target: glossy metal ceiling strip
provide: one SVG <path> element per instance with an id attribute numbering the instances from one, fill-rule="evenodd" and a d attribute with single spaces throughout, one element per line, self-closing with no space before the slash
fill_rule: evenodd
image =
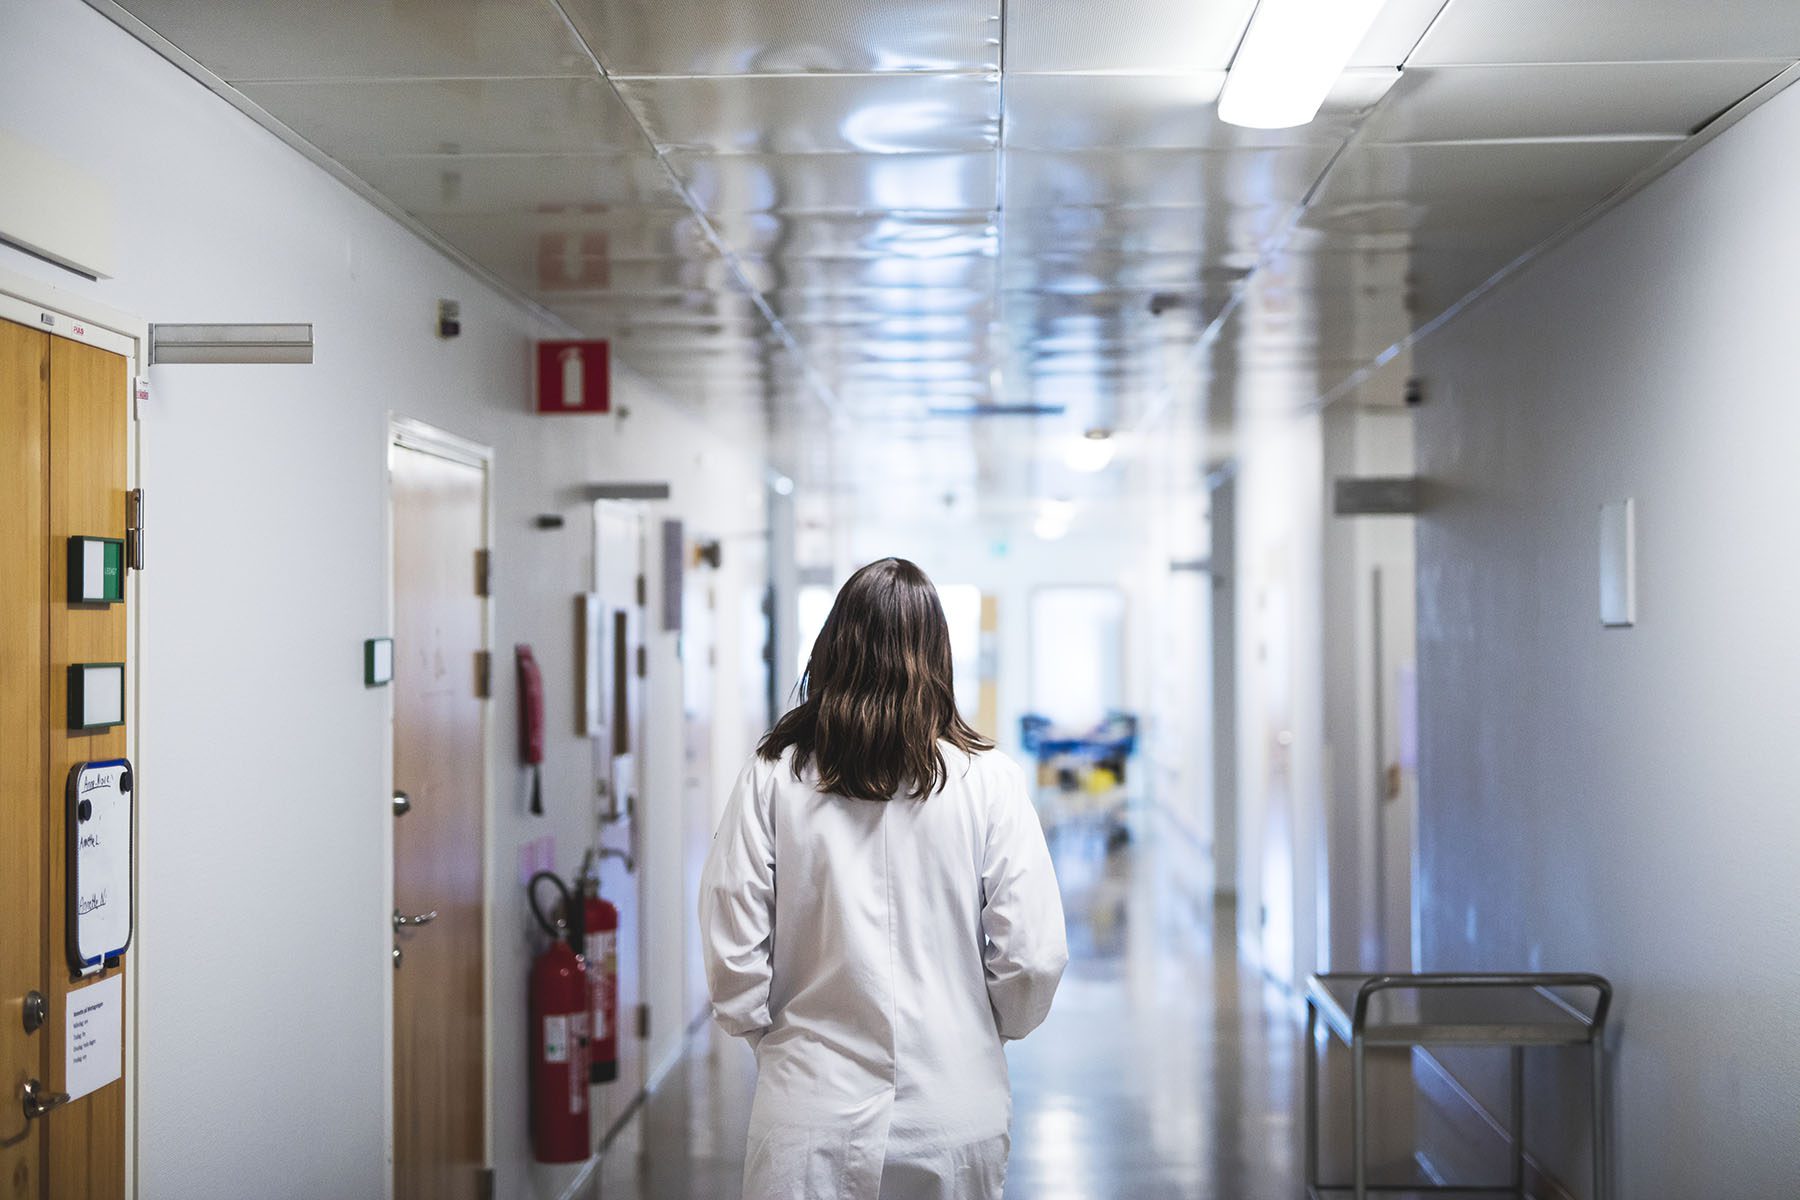
<path id="1" fill-rule="evenodd" d="M 1226 301 L 1180 360 L 1177 377 L 1170 380 L 1128 428 L 1131 433 L 1146 433 L 1177 400 L 1176 391 L 1190 380 L 1206 354 L 1238 309 L 1259 275 L 1285 251 L 1306 210 L 1334 168 L 1361 139 L 1381 101 L 1363 115 L 1350 135 L 1340 142 L 1301 198 L 1288 210 L 1275 230 L 1259 246 L 1257 256 L 1248 270 L 1229 285 Z"/>
<path id="2" fill-rule="evenodd" d="M 656 143 L 635 109 L 629 104 L 586 36 L 567 10 L 564 0 L 547 0 L 591 63 L 596 74 L 605 81 L 617 100 L 625 109 L 666 175 L 670 185 L 688 207 L 706 239 L 729 269 L 737 285 L 757 309 L 792 358 L 808 386 L 829 414 L 834 428 L 841 428 L 848 423 L 848 415 L 832 389 L 811 363 L 800 344 L 760 291 L 753 286 L 733 247 L 721 236 L 712 220 Z"/>
<path id="3" fill-rule="evenodd" d="M 1416 328 L 1314 400 L 1307 408 L 1320 410 L 1356 390 L 1398 354 L 1409 349 L 1450 322 L 1479 300 L 1514 277 L 1536 260 L 1561 245 L 1607 213 L 1612 211 L 1780 92 L 1800 80 L 1800 63 L 1794 63 L 1641 169 L 1548 238 L 1538 242 L 1500 268 L 1436 316 Z"/>
<path id="4" fill-rule="evenodd" d="M 1145 432 L 1177 401 L 1176 392 L 1199 367 L 1201 360 L 1240 307 L 1259 274 L 1286 249 L 1306 210 L 1323 186 L 1334 168 L 1363 138 L 1380 106 L 1393 94 L 1391 90 L 1361 117 L 1349 137 L 1342 141 L 1298 203 L 1288 212 L 1277 232 L 1264 242 L 1250 270 L 1230 286 L 1228 297 L 1218 314 L 1203 330 L 1181 362 L 1182 377 L 1171 380 L 1131 426 L 1133 432 Z M 1417 36 L 1396 71 L 1400 71 L 1450 8 L 1449 0 L 1444 0 Z M 1356 374 L 1366 381 L 1401 349 L 1398 344 L 1385 351 Z M 1327 398 L 1321 397 L 1316 403 L 1320 408 L 1343 393 L 1335 389 Z"/>
<path id="5" fill-rule="evenodd" d="M 175 45 L 114 0 L 84 0 L 92 8 L 326 172 L 337 181 L 409 231 L 447 259 L 547 326 L 549 331 L 572 337 L 582 335 L 566 320 L 478 262 L 236 88 Z"/>

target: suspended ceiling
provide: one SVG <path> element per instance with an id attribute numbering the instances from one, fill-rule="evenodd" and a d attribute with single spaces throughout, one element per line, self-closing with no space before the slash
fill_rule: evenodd
<path id="1" fill-rule="evenodd" d="M 1672 0 L 1391 0 L 1315 123 L 1258 134 L 1219 123 L 1214 105 L 1255 0 L 336 0 L 254 5 L 216 0 L 89 0 L 152 41 L 163 38 L 496 278 L 583 330 L 613 338 L 617 355 L 726 428 L 767 427 L 778 462 L 808 487 L 878 490 L 898 503 L 951 493 L 996 504 L 1106 485 L 1066 475 L 1057 449 L 1085 428 L 1144 429 L 1263 405 L 1300 406 L 1334 394 L 1414 331 L 1613 194 L 1659 169 L 1684 140 L 1800 59 L 1800 5 L 1784 0 L 1708 5 Z M 1039 414 L 971 417 L 992 404 Z"/>

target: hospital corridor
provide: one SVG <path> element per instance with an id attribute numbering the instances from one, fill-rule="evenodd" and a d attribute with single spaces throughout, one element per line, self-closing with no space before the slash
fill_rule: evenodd
<path id="1" fill-rule="evenodd" d="M 0 0 L 0 1200 L 1800 1200 L 1800 537 L 1800 337 L 1800 2 L 1765 0 Z"/>

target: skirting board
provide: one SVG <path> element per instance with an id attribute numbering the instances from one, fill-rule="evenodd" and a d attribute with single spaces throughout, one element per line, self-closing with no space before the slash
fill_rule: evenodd
<path id="1" fill-rule="evenodd" d="M 1463 1145 L 1474 1147 L 1492 1147 L 1497 1155 L 1510 1154 L 1512 1138 L 1502 1121 L 1484 1107 L 1428 1049 L 1414 1048 L 1414 1077 L 1421 1098 L 1433 1107 Z M 1548 1172 L 1527 1149 L 1525 1156 L 1527 1193 L 1539 1200 L 1579 1200 L 1575 1193 Z M 1420 1168 L 1436 1185 L 1452 1182 L 1425 1151 L 1416 1154 Z"/>

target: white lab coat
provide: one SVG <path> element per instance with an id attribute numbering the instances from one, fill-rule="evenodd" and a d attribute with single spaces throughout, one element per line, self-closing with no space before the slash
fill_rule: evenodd
<path id="1" fill-rule="evenodd" d="M 1047 847 L 1020 767 L 997 751 L 968 757 L 945 745 L 949 779 L 943 790 L 922 800 L 859 801 L 818 792 L 813 770 L 795 780 L 789 751 L 776 763 L 754 758 L 739 777 L 714 840 L 701 882 L 700 919 L 708 986 L 717 1023 L 754 1045 L 759 1069 L 745 1170 L 744 1200 L 1000 1200 L 1005 1173 L 1011 1101 L 1002 1040 L 1021 1038 L 1043 1021 L 1067 960 L 1064 915 Z"/>

